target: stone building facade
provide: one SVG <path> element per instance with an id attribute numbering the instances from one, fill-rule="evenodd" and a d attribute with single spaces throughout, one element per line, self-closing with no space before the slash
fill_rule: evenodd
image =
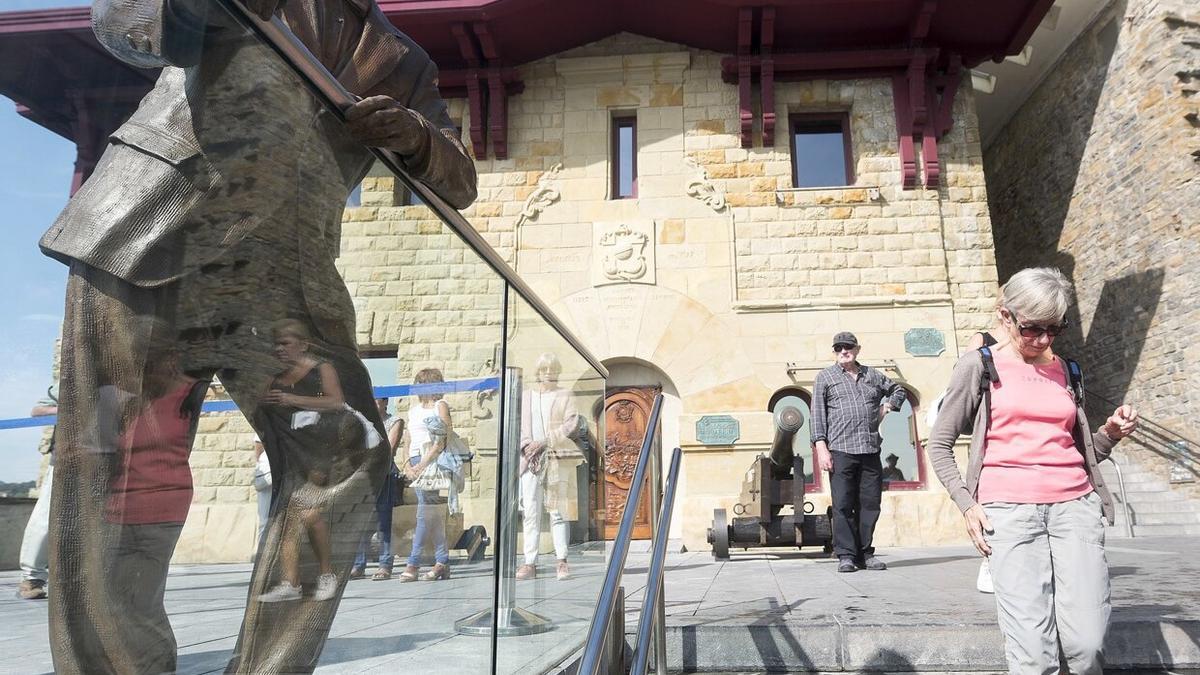
<path id="1" fill-rule="evenodd" d="M 943 180 L 939 189 L 903 188 L 891 79 L 813 80 L 776 84 L 776 119 L 799 113 L 847 113 L 854 180 L 844 188 L 793 189 L 790 134 L 779 132 L 770 147 L 744 148 L 739 138 L 737 89 L 721 80 L 719 54 L 629 34 L 618 35 L 519 67 L 525 92 L 509 99 L 509 159 L 479 158 L 479 198 L 463 215 L 613 372 L 612 384 L 660 385 L 666 397 L 663 446 L 684 448 L 684 471 L 672 533 L 691 549 L 703 549 L 714 508 L 733 508 L 742 475 L 773 438 L 770 402 L 781 393 L 809 391 L 816 372 L 832 362 L 829 339 L 837 330 L 853 330 L 865 346 L 862 357 L 908 388 L 917 411 L 943 389 L 965 338 L 989 325 L 997 278 L 973 92 L 962 86 L 953 102 L 952 127 L 939 143 Z M 494 375 L 502 282 L 420 204 L 412 207 L 392 177 L 381 170 L 363 182 L 361 204 L 345 211 L 339 264 L 359 310 L 358 335 L 364 351 L 396 350 L 397 382 L 407 383 L 421 367 L 439 367 L 449 380 Z M 176 554 L 179 560 L 237 560 L 252 555 L 254 511 L 250 486 L 252 431 L 236 413 L 205 416 L 192 460 L 196 481 L 196 502 Z M 880 545 L 927 545 L 961 540 L 961 521 L 920 450 L 912 458 L 912 489 L 887 491 L 877 540 Z M 611 123 L 616 114 L 636 117 L 637 198 L 612 199 Z M 494 401 L 463 394 L 449 397 L 457 426 L 482 445 L 495 436 Z M 709 445 L 697 438 L 697 423 L 712 414 L 735 418 L 741 434 L 730 444 Z M 608 242 L 631 237 L 644 270 L 615 270 Z M 941 345 L 929 353 L 906 347 L 906 334 L 915 330 Z M 471 123 L 465 101 L 451 100 L 451 116 L 465 128 Z M 928 436 L 920 414 L 912 414 L 916 438 Z M 827 487 L 811 496 L 820 511 L 828 504 Z"/>
<path id="2" fill-rule="evenodd" d="M 1078 357 L 1086 372 L 1092 413 L 1106 416 L 1117 401 L 1138 405 L 1146 422 L 1142 433 L 1122 446 L 1140 462 L 1194 498 L 1200 496 L 1200 423 L 1194 413 L 1200 381 L 1188 353 L 1200 335 L 1200 305 L 1195 296 L 1200 277 L 1200 222 L 1197 209 L 1200 199 L 1200 13 L 1194 3 L 1178 0 L 1122 0 L 1111 3 L 1073 45 L 984 153 L 995 233 L 997 262 L 1001 278 L 1032 264 L 1058 266 L 1076 281 L 1079 303 L 1063 350 Z"/>

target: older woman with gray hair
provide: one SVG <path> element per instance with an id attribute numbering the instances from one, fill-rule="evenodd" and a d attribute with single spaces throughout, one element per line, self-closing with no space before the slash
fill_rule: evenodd
<path id="1" fill-rule="evenodd" d="M 1002 288 L 996 317 L 1005 335 L 998 346 L 964 354 L 956 366 L 928 444 L 935 472 L 963 513 L 970 537 L 981 554 L 990 558 L 1000 627 L 1006 639 L 1006 657 L 1011 674 L 1059 673 L 1060 649 L 1071 673 L 1100 674 L 1103 667 L 1103 643 L 1111 610 L 1102 516 L 1113 522 L 1113 504 L 1097 464 L 1109 456 L 1116 442 L 1137 429 L 1137 412 L 1128 405 L 1119 406 L 1099 429 L 1091 434 L 1083 408 L 1082 383 L 1071 375 L 1073 363 L 1055 354 L 1052 344 L 1067 326 L 1065 317 L 1073 297 L 1072 284 L 1055 268 L 1032 268 L 1019 271 Z M 972 433 L 965 480 L 954 459 L 953 445 L 962 433 Z"/>

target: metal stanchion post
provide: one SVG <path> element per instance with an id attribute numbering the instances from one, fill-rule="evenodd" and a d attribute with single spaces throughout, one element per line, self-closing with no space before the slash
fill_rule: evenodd
<path id="1" fill-rule="evenodd" d="M 500 509 L 501 513 L 496 551 L 499 575 L 494 616 L 490 608 L 456 621 L 455 628 L 458 633 L 468 635 L 490 635 L 494 625 L 498 636 L 528 635 L 549 631 L 555 626 L 549 619 L 516 606 L 516 581 L 515 576 L 519 490 L 521 379 L 521 370 L 517 368 L 505 368 L 502 441 L 499 456 Z M 539 517 L 541 514 L 526 514 L 526 517 Z"/>

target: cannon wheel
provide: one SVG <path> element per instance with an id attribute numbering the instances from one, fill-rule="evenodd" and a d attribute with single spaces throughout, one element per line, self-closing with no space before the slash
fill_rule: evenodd
<path id="1" fill-rule="evenodd" d="M 726 513 L 725 509 L 714 509 L 712 551 L 714 558 L 723 559 L 729 559 L 729 530 Z"/>

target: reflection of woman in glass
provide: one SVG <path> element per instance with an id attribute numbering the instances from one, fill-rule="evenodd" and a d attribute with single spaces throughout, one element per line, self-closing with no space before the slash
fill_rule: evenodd
<path id="1" fill-rule="evenodd" d="M 286 367 L 271 383 L 260 408 L 264 424 L 270 428 L 283 456 L 298 462 L 305 482 L 292 493 L 280 539 L 282 577 L 278 585 L 258 597 L 261 602 L 279 602 L 300 599 L 300 527 L 304 526 L 319 566 L 320 573 L 313 599 L 321 601 L 333 598 L 338 582 L 331 563 L 331 543 L 329 527 L 323 513 L 330 497 L 328 487 L 336 436 L 326 438 L 329 425 L 321 423 L 320 413 L 345 410 L 345 402 L 337 372 L 330 363 L 319 360 L 309 352 L 310 334 L 305 325 L 297 320 L 288 319 L 278 322 L 273 328 L 275 355 Z"/>
<path id="2" fill-rule="evenodd" d="M 139 672 L 174 672 L 176 663 L 176 642 L 163 604 L 168 567 L 192 501 L 193 486 L 188 457 L 207 383 L 187 376 L 180 371 L 178 353 L 171 349 L 150 349 L 141 396 L 124 401 L 124 423 L 116 443 L 119 461 L 110 484 L 105 520 L 120 530 L 104 577 L 111 589 L 109 597 L 125 620 L 110 627 L 128 635 L 125 644 L 139 646 L 132 656 Z"/>
<path id="3" fill-rule="evenodd" d="M 515 576 L 522 580 L 535 578 L 541 530 L 541 515 L 543 508 L 549 512 L 551 532 L 557 561 L 556 577 L 560 580 L 569 579 L 570 573 L 567 559 L 570 530 L 569 521 L 578 519 L 577 486 L 576 469 L 585 459 L 572 439 L 580 423 L 573 396 L 566 390 L 558 388 L 562 366 L 552 353 L 544 353 L 537 360 L 534 388 L 524 390 L 521 411 L 521 431 L 520 496 L 523 513 L 524 561 Z"/>
<path id="4" fill-rule="evenodd" d="M 420 579 L 430 581 L 448 579 L 450 575 L 445 520 L 447 513 L 446 501 L 437 490 L 414 490 L 417 497 L 416 521 L 411 552 L 405 570 L 399 575 L 401 582 L 411 582 Z M 410 481 L 416 480 L 427 468 L 436 464 L 439 455 L 445 450 L 447 438 L 452 426 L 449 407 L 440 394 L 419 394 L 417 404 L 409 409 L 407 427 L 409 438 L 409 459 L 404 471 Z M 417 384 L 444 382 L 441 371 L 435 368 L 427 368 L 418 372 L 413 380 Z M 435 565 L 424 575 L 418 574 L 422 553 L 427 543 L 431 543 L 434 550 Z"/>

